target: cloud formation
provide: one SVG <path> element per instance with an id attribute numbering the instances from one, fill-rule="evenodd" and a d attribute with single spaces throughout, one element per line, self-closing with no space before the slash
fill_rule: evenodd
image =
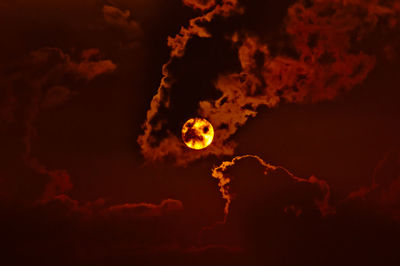
<path id="1" fill-rule="evenodd" d="M 241 64 L 242 72 L 225 75 L 221 75 L 215 83 L 216 88 L 222 93 L 221 97 L 214 101 L 206 101 L 200 102 L 199 114 L 209 119 L 212 124 L 218 129 L 218 134 L 222 139 L 222 143 L 226 142 L 251 117 L 255 117 L 258 113 L 257 108 L 261 106 L 276 107 L 280 102 L 293 103 L 310 103 L 334 99 L 339 95 L 362 83 L 375 65 L 374 55 L 369 55 L 360 51 L 354 51 L 353 36 L 357 36 L 357 42 L 361 41 L 365 35 L 375 29 L 379 21 L 390 18 L 397 18 L 398 12 L 395 8 L 395 2 L 389 2 L 388 6 L 383 6 L 374 1 L 313 1 L 307 5 L 303 0 L 289 7 L 285 31 L 290 36 L 297 54 L 298 58 L 281 55 L 273 56 L 269 50 L 268 45 L 255 36 L 236 33 L 231 39 L 238 47 L 238 57 Z"/>
<path id="2" fill-rule="evenodd" d="M 320 180 L 314 176 L 312 176 L 308 179 L 301 178 L 296 176 L 282 166 L 274 166 L 267 163 L 259 157 L 255 155 L 244 155 L 242 156 L 238 156 L 229 161 L 224 162 L 212 169 L 212 176 L 220 181 L 218 185 L 221 193 L 226 202 L 224 210 L 225 217 L 224 219 L 225 223 L 229 214 L 229 209 L 231 204 L 235 197 L 236 192 L 229 191 L 235 178 L 231 175 L 226 175 L 226 172 L 232 167 L 242 160 L 247 159 L 255 159 L 259 165 L 263 167 L 265 178 L 274 178 L 273 173 L 281 170 L 290 179 L 292 183 L 299 183 L 301 184 L 306 183 L 311 186 L 315 186 L 319 189 L 321 193 L 313 199 L 316 207 L 322 215 L 334 214 L 334 210 L 330 205 L 329 201 L 330 199 L 330 188 L 326 181 Z M 281 212 L 286 212 L 289 210 L 295 210 L 300 213 L 302 212 L 301 206 L 296 206 L 296 201 L 282 208 Z M 254 181 L 247 180 L 247 183 Z"/>
<path id="3" fill-rule="evenodd" d="M 123 30 L 126 35 L 131 38 L 135 38 L 139 36 L 141 33 L 141 29 L 140 24 L 131 18 L 131 12 L 128 10 L 122 10 L 114 6 L 110 5 L 104 5 L 102 10 L 103 12 L 104 18 L 107 23 L 116 28 Z"/>
<path id="4" fill-rule="evenodd" d="M 321 260 L 328 261 L 326 265 L 335 265 L 341 263 L 345 265 L 364 264 L 378 265 L 383 255 L 388 265 L 395 265 L 400 257 L 394 254 L 393 244 L 399 235 L 395 214 L 393 217 L 394 204 L 398 204 L 398 197 L 388 205 L 382 199 L 393 198 L 396 193 L 386 193 L 397 185 L 394 185 L 398 180 L 398 156 L 392 153 L 379 164 L 376 171 L 381 188 L 377 191 L 368 193 L 364 199 L 354 197 L 345 201 L 331 202 L 330 188 L 326 182 L 313 177 L 306 179 L 296 177 L 285 168 L 268 164 L 257 156 L 249 155 L 235 157 L 232 161 L 226 161 L 214 168 L 212 174 L 219 182 L 220 190 L 226 202 L 224 221 L 205 228 L 201 233 L 201 242 L 210 245 L 230 245 L 242 247 L 247 258 L 258 264 L 289 265 L 321 265 Z"/>
<path id="5" fill-rule="evenodd" d="M 164 200 L 158 205 L 147 203 L 128 204 L 116 205 L 109 207 L 107 210 L 108 213 L 120 213 L 125 214 L 130 213 L 136 216 L 141 217 L 159 217 L 171 212 L 178 211 L 183 209 L 183 205 L 181 201 L 169 199 Z"/>
<path id="6" fill-rule="evenodd" d="M 386 153 L 384 157 L 380 161 L 375 168 L 372 177 L 372 181 L 370 186 L 361 187 L 361 188 L 349 194 L 349 196 L 343 201 L 346 202 L 359 199 L 370 204 L 375 208 L 383 212 L 399 222 L 400 222 L 400 193 L 400 152 L 397 150 L 393 150 Z"/>
<path id="7" fill-rule="evenodd" d="M 88 82 L 99 76 L 115 71 L 116 65 L 110 60 L 103 60 L 99 58 L 101 52 L 97 49 L 82 50 L 81 60 L 73 60 L 71 55 L 64 53 L 61 49 L 55 48 L 43 48 L 31 52 L 28 57 L 11 68 L 6 75 L 1 78 L 6 85 L 5 90 L 7 93 L 4 101 L 7 108 L 3 113 L 6 117 L 9 123 L 13 122 L 22 122 L 24 127 L 24 135 L 23 137 L 24 149 L 22 156 L 26 164 L 38 174 L 48 176 L 49 180 L 40 199 L 46 201 L 57 195 L 62 194 L 72 189 L 72 185 L 69 174 L 66 170 L 50 170 L 33 155 L 32 147 L 32 143 L 37 133 L 35 123 L 37 119 L 42 111 L 61 104 L 77 93 L 72 87 L 73 83 Z M 65 82 L 70 76 L 73 81 Z"/>
<path id="8" fill-rule="evenodd" d="M 241 71 L 236 73 L 221 74 L 215 82 L 216 89 L 223 95 L 215 100 L 200 101 L 198 114 L 211 122 L 216 129 L 215 139 L 209 149 L 195 153 L 185 150 L 179 138 L 166 129 L 167 122 L 157 117 L 158 112 L 169 109 L 169 90 L 172 90 L 173 83 L 168 71 L 169 64 L 174 57 L 182 57 L 188 40 L 193 36 L 210 37 L 207 31 L 197 24 L 201 22 L 209 22 L 217 14 L 224 15 L 228 11 L 241 12 L 236 1 L 224 1 L 203 15 L 190 21 L 189 28 L 183 28 L 175 38 L 169 38 L 168 44 L 171 49 L 171 60 L 163 68 L 163 78 L 157 94 L 153 98 L 144 128 L 144 134 L 137 139 L 147 160 L 158 160 L 169 156 L 176 159 L 177 164 L 184 164 L 208 155 L 233 155 L 236 144 L 231 140 L 232 135 L 252 117 L 257 116 L 259 106 L 275 107 L 282 102 L 303 104 L 331 100 L 359 85 L 364 81 L 375 65 L 375 56 L 362 51 L 357 45 L 380 24 L 391 30 L 397 23 L 399 8 L 396 2 L 392 1 L 382 4 L 377 1 L 299 1 L 288 8 L 285 28 L 296 54 L 291 56 L 282 53 L 276 55 L 271 52 L 268 45 L 257 36 L 244 30 L 236 32 L 231 38 L 232 42 L 237 48 Z M 198 4 L 198 1 L 191 1 L 192 5 Z"/>
<path id="9" fill-rule="evenodd" d="M 216 1 L 214 0 L 183 0 L 183 3 L 186 5 L 195 9 L 198 9 L 203 11 L 211 8 L 215 6 L 216 5 Z"/>
<path id="10" fill-rule="evenodd" d="M 210 38 L 211 34 L 201 25 L 211 21 L 218 16 L 227 17 L 233 14 L 242 12 L 237 0 L 223 0 L 217 5 L 214 8 L 203 14 L 190 20 L 188 27 L 181 27 L 180 32 L 174 37 L 168 37 L 168 47 L 170 47 L 170 58 L 167 63 L 162 66 L 162 79 L 156 94 L 151 101 L 150 108 L 147 113 L 146 120 L 143 126 L 144 134 L 138 137 L 138 142 L 141 148 L 142 153 L 147 160 L 153 161 L 162 159 L 169 155 L 177 158 L 177 163 L 182 164 L 211 153 L 218 153 L 217 149 L 211 152 L 212 148 L 199 153 L 189 152 L 182 142 L 179 137 L 175 136 L 171 132 L 167 132 L 167 137 L 161 140 L 157 139 L 156 135 L 163 131 L 168 123 L 158 117 L 159 112 L 170 106 L 169 92 L 172 88 L 173 82 L 172 78 L 169 73 L 169 68 L 174 59 L 182 57 L 184 55 L 187 44 L 189 40 L 196 36 L 202 38 Z M 226 149 L 218 154 L 229 153 L 233 151 L 231 147 L 226 146 Z M 200 3 L 200 1 L 189 1 L 194 5 Z M 181 156 L 184 150 L 186 159 Z"/>
<path id="11" fill-rule="evenodd" d="M 58 195 L 49 201 L 33 205 L 16 205 L 11 209 L 4 207 L 1 200 L 0 209 L 5 218 L 1 221 L 2 228 L 1 230 L 3 242 L 8 244 L 4 248 L 12 254 L 18 254 L 13 261 L 15 266 L 29 259 L 35 263 L 48 265 L 56 261 L 60 265 L 69 265 L 73 263 L 79 265 L 83 263 L 95 263 L 101 265 L 108 265 L 118 263 L 106 263 L 105 260 L 120 260 L 129 257 L 133 257 L 132 262 L 139 262 L 152 249 L 162 251 L 176 246 L 174 235 L 183 206 L 180 201 L 169 199 L 164 200 L 159 204 L 152 204 L 148 203 L 115 205 L 110 206 L 102 199 L 91 202 L 83 203 L 64 195 Z"/>

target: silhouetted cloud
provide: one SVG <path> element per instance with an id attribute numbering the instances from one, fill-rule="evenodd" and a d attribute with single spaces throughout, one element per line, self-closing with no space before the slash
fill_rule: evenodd
<path id="1" fill-rule="evenodd" d="M 382 205 L 381 196 L 387 198 L 388 194 L 382 190 L 376 201 L 372 196 L 360 201 L 354 198 L 344 202 L 331 202 L 330 195 L 330 189 L 326 182 L 313 177 L 306 179 L 297 177 L 284 168 L 270 165 L 257 156 L 246 155 L 237 157 L 230 161 L 226 161 L 215 167 L 212 175 L 219 180 L 220 191 L 227 203 L 225 207 L 225 221 L 206 228 L 201 233 L 201 242 L 210 245 L 228 245 L 242 247 L 247 259 L 258 265 L 268 264 L 281 265 L 320 265 L 321 260 L 328 260 L 326 265 L 334 265 L 341 263 L 345 265 L 362 264 L 378 265 L 382 256 L 388 256 L 386 262 L 390 265 L 395 265 L 399 260 L 399 256 L 395 255 L 393 243 L 400 234 L 398 223 L 394 223 L 391 214 L 384 210 L 394 210 L 393 206 Z"/>
<path id="2" fill-rule="evenodd" d="M 231 187 L 234 187 L 239 190 L 241 186 L 236 186 L 232 184 L 234 176 L 230 175 L 226 175 L 225 173 L 230 168 L 235 166 L 240 160 L 247 159 L 255 159 L 262 168 L 264 168 L 264 174 L 266 175 L 266 179 L 271 178 L 268 176 L 282 170 L 287 180 L 276 180 L 277 183 L 281 182 L 285 182 L 285 186 L 279 185 L 278 187 L 286 189 L 291 189 L 289 187 L 298 185 L 299 188 L 304 187 L 306 183 L 311 187 L 315 186 L 320 192 L 315 195 L 307 195 L 307 197 L 312 197 L 316 208 L 320 210 L 321 215 L 334 214 L 334 209 L 329 205 L 330 191 L 330 187 L 326 182 L 313 176 L 307 179 L 301 178 L 296 176 L 282 166 L 274 166 L 265 162 L 259 157 L 255 155 L 244 155 L 242 156 L 238 156 L 232 159 L 232 161 L 225 161 L 212 170 L 212 176 L 219 180 L 219 185 L 222 196 L 226 201 L 224 212 L 225 214 L 225 222 L 229 215 L 229 208 L 234 198 L 238 196 L 239 191 L 230 191 Z M 288 210 L 295 210 L 301 214 L 303 206 L 297 206 L 297 202 L 289 202 L 284 205 L 286 206 L 281 206 L 281 212 L 288 212 Z M 246 180 L 247 186 L 259 186 L 259 182 L 264 185 L 266 183 L 261 180 Z M 288 195 L 287 199 L 291 199 L 291 195 Z M 290 182 L 294 184 L 294 185 L 286 183 Z"/>

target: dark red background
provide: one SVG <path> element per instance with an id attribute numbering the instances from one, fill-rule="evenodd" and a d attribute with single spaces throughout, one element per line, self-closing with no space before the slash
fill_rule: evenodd
<path id="1" fill-rule="evenodd" d="M 330 184 L 332 205 L 337 213 L 322 217 L 312 206 L 313 189 L 292 184 L 285 173 L 279 172 L 266 177 L 256 161 L 249 159 L 238 162 L 228 173 L 236 178 L 232 188 L 237 192 L 237 200 L 231 206 L 228 222 L 202 234 L 204 228 L 222 220 L 224 204 L 216 180 L 211 175 L 211 168 L 233 158 L 210 156 L 190 163 L 186 166 L 177 166 L 169 161 L 146 161 L 136 140 L 143 132 L 141 126 L 161 78 L 161 67 L 170 58 L 166 40 L 201 12 L 184 5 L 178 0 L 49 1 L 3 0 L 0 4 L 0 70 L 0 252 L 3 265 L 279 265 L 399 265 L 400 214 L 399 137 L 400 92 L 398 23 L 389 30 L 382 19 L 353 50 L 376 57 L 375 66 L 363 82 L 332 100 L 304 104 L 282 102 L 275 108 L 261 107 L 257 116 L 248 120 L 231 139 L 238 143 L 235 155 L 256 154 L 272 165 L 281 165 L 303 179 L 314 175 Z M 189 117 L 196 117 L 199 99 L 212 99 L 220 96 L 213 85 L 218 75 L 240 70 L 236 49 L 225 37 L 238 30 L 256 36 L 270 46 L 271 53 L 289 53 L 290 39 L 284 31 L 288 8 L 297 1 L 272 1 L 241 0 L 245 14 L 224 18 L 219 17 L 205 26 L 214 37 L 205 39 L 194 37 L 188 43 L 185 56 L 174 60 L 170 68 L 175 80 L 171 93 L 171 108 L 166 115 L 170 131 L 178 135 L 181 126 Z M 82 51 L 94 48 L 98 51 L 89 59 L 95 63 L 96 75 L 92 78 L 82 69 L 72 72 L 58 52 L 47 52 L 46 47 L 57 48 L 73 62 L 83 62 Z M 71 94 L 64 98 L 51 98 L 49 108 L 45 103 L 47 92 L 57 85 L 65 86 Z M 306 205 L 303 215 L 285 214 L 281 211 L 287 202 Z M 104 6 L 111 6 L 121 11 L 114 22 L 107 21 Z M 52 55 L 40 64 L 32 56 L 32 51 L 43 51 Z M 45 171 L 65 170 L 72 186 L 65 181 Z M 363 187 L 369 192 L 348 201 L 347 196 Z M 27 155 L 28 128 L 35 128 L 30 138 L 31 152 Z M 108 59 L 116 67 L 110 69 L 98 64 Z M 112 210 L 113 206 L 125 206 L 127 210 Z M 46 80 L 39 87 L 36 82 L 42 78 Z M 392 4 L 400 1 L 379 1 Z"/>

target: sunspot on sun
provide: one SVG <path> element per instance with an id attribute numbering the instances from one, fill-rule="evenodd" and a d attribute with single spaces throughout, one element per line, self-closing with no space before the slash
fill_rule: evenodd
<path id="1" fill-rule="evenodd" d="M 214 135 L 214 130 L 210 122 L 205 119 L 201 118 L 192 118 L 187 121 L 184 125 L 182 129 L 182 137 L 183 141 L 186 145 L 188 147 L 192 149 L 199 150 L 203 149 L 207 147 L 212 143 Z"/>

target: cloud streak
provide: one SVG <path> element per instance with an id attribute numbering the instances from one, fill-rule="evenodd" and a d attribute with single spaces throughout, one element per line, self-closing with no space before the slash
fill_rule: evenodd
<path id="1" fill-rule="evenodd" d="M 214 0 L 183 0 L 183 3 L 188 6 L 193 8 L 194 9 L 198 9 L 202 11 L 204 11 L 213 7 L 216 5 L 216 1 Z"/>

